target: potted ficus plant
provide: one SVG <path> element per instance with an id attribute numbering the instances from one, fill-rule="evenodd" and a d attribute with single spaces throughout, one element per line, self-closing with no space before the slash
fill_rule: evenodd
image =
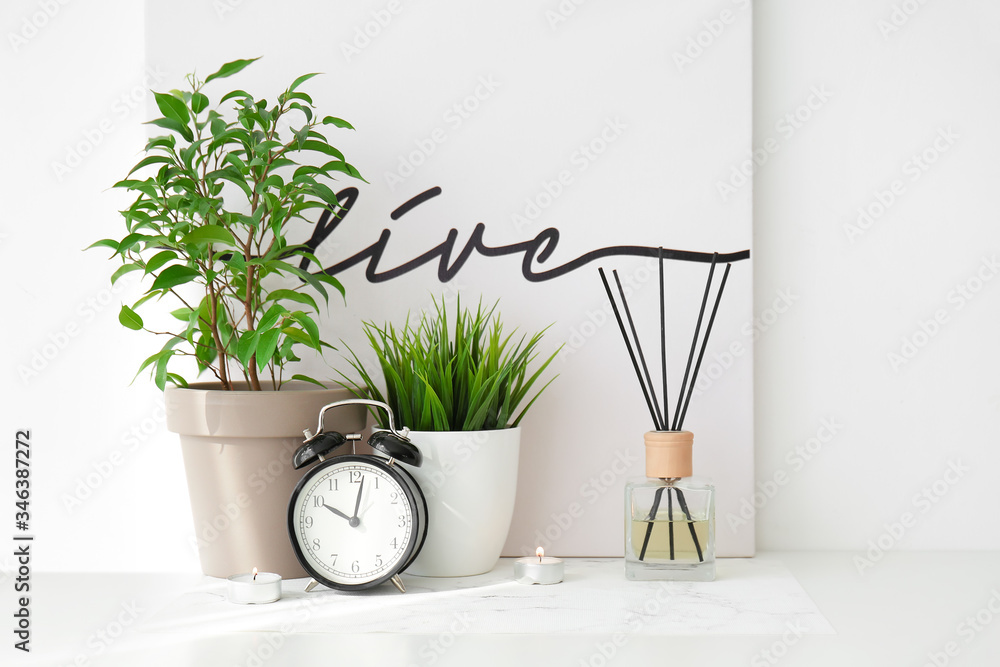
<path id="1" fill-rule="evenodd" d="M 203 79 L 187 75 L 188 90 L 153 94 L 162 116 L 149 122 L 167 133 L 148 139 L 144 156 L 116 186 L 137 197 L 122 213 L 126 232 L 118 239 L 103 239 L 90 247 L 109 248 L 122 265 L 112 274 L 112 284 L 131 271 L 141 273 L 145 292 L 133 305 L 122 305 L 119 318 L 123 325 L 164 341 L 141 365 L 165 393 L 168 428 L 181 436 L 200 559 L 205 574 L 227 576 L 256 567 L 288 577 L 305 576 L 286 539 L 284 525 L 288 498 L 302 471 L 293 471 L 289 461 L 305 426 L 312 425 L 322 405 L 351 396 L 344 389 L 327 387 L 314 378 L 289 371 L 302 347 L 320 355 L 326 346 L 316 321 L 333 290 L 343 296 L 344 288 L 332 275 L 306 273 L 298 264 L 305 258 L 319 265 L 307 247 L 288 242 L 287 231 L 295 225 L 309 223 L 317 210 L 338 205 L 329 184 L 335 176 L 364 179 L 322 132 L 354 127 L 337 117 L 317 115 L 311 97 L 298 87 L 316 74 L 300 75 L 272 103 L 239 89 L 222 94 L 214 105 L 207 90 L 214 81 L 237 74 L 257 59 L 231 61 Z M 363 428 L 363 412 L 337 411 L 338 431 Z M 149 325 L 139 313 L 141 305 L 173 302 L 169 316 L 162 312 Z M 193 376 L 212 375 L 212 382 L 187 383 L 184 371 Z"/>
<path id="2" fill-rule="evenodd" d="M 411 469 L 428 502 L 428 533 L 420 554 L 406 572 L 427 576 L 466 576 L 488 572 L 496 565 L 509 530 L 515 501 L 522 418 L 554 378 L 532 394 L 532 389 L 559 350 L 533 369 L 544 330 L 528 338 L 505 332 L 496 303 L 490 308 L 463 309 L 458 298 L 452 315 L 443 301 L 434 300 L 433 309 L 414 324 L 408 318 L 402 328 L 365 323 L 366 336 L 379 368 L 369 370 L 353 350 L 348 360 L 360 376 L 359 382 L 345 376 L 345 385 L 358 397 L 383 401 L 391 407 L 398 423 L 411 428 L 410 438 L 423 454 L 423 466 Z"/>

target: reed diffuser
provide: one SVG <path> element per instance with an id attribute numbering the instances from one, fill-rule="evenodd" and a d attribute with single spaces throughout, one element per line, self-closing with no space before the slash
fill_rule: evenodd
<path id="1" fill-rule="evenodd" d="M 645 434 L 646 458 L 646 478 L 628 481 L 625 490 L 625 562 L 626 578 L 636 580 L 655 579 L 709 581 L 715 579 L 715 542 L 714 487 L 708 482 L 692 478 L 693 433 L 683 430 L 686 414 L 731 267 L 727 264 L 716 293 L 709 320 L 702 335 L 702 326 L 713 283 L 718 257 L 718 253 L 713 254 L 706 284 L 682 380 L 678 389 L 674 409 L 671 416 L 667 372 L 667 356 L 663 248 L 658 251 L 659 271 L 660 364 L 662 405 L 657 396 L 656 390 L 617 271 L 612 272 L 621 304 L 620 308 L 603 268 L 599 271 L 650 414 L 655 430 Z"/>

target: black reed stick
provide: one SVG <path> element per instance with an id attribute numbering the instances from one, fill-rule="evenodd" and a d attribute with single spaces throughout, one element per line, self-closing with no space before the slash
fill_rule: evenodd
<path id="1" fill-rule="evenodd" d="M 726 268 L 715 301 L 711 315 L 706 328 L 705 334 L 691 380 L 691 388 L 686 397 L 684 407 L 679 420 L 679 428 L 683 430 L 683 425 L 692 393 L 695 386 L 702 361 L 716 316 L 729 273 L 731 268 L 731 264 L 727 263 Z"/>
<path id="2" fill-rule="evenodd" d="M 653 503 L 649 514 L 647 518 L 648 522 L 644 538 L 639 557 L 640 562 L 644 560 L 645 555 L 651 535 L 654 524 L 653 522 L 658 511 L 663 491 L 665 487 L 661 487 L 656 490 Z M 668 493 L 668 502 L 670 501 L 669 492 Z"/>
<path id="3" fill-rule="evenodd" d="M 713 253 L 713 256 L 706 286 L 697 321 L 694 335 L 685 371 L 682 382 L 674 417 L 674 422 L 672 426 L 672 430 L 678 430 L 679 419 L 685 393 L 690 391 L 687 385 L 702 322 L 711 286 L 713 276 L 718 257 L 718 253 Z"/>
<path id="4" fill-rule="evenodd" d="M 697 552 L 699 562 L 703 562 L 704 559 L 701 547 L 697 536 L 692 517 L 690 513 L 685 499 L 682 490 L 675 487 L 678 499 L 678 502 L 688 522 L 688 526 Z"/>
<path id="5" fill-rule="evenodd" d="M 668 499 L 668 519 L 669 541 L 669 554 L 670 560 L 675 560 L 674 530 L 672 512 L 672 497 L 670 493 L 670 489 L 669 486 L 667 491 Z"/>
<path id="6" fill-rule="evenodd" d="M 599 273 L 616 318 L 632 362 L 636 375 L 641 387 L 655 428 L 659 428 L 657 420 L 657 416 L 645 385 L 642 379 L 640 370 L 630 343 L 620 314 L 605 273 L 603 268 L 599 268 Z"/>
<path id="7" fill-rule="evenodd" d="M 662 415 L 660 412 L 659 405 L 648 368 L 641 346 L 634 323 L 617 270 L 613 270 L 613 275 L 615 279 L 632 335 L 635 341 L 635 345 L 651 398 L 656 414 L 655 418 L 656 430 L 662 430 L 665 428 Z"/>
<path id="8" fill-rule="evenodd" d="M 667 375 L 666 346 L 665 319 L 665 301 L 663 248 L 661 245 L 658 250 L 659 270 L 659 288 L 661 339 L 661 365 L 663 408 L 663 419 L 662 424 L 665 428 L 670 423 Z"/>

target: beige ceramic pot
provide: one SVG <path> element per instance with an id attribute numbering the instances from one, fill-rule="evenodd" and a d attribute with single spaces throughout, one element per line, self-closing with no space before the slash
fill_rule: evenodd
<path id="1" fill-rule="evenodd" d="M 222 391 L 217 383 L 198 383 L 186 388 L 168 388 L 165 392 L 167 428 L 180 436 L 195 526 L 195 538 L 203 572 L 216 578 L 249 572 L 255 567 L 264 572 L 276 572 L 286 579 L 307 576 L 295 557 L 287 533 L 287 512 L 291 491 L 307 469 L 293 470 L 291 457 L 303 440 L 303 429 L 315 429 L 320 409 L 325 405 L 352 397 L 346 389 L 322 389 L 307 383 L 289 382 L 279 391 Z M 345 433 L 363 430 L 366 420 L 363 406 L 349 406 L 327 413 L 325 429 Z"/>

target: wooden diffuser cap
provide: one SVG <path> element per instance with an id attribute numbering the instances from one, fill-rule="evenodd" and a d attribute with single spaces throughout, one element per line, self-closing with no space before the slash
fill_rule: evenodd
<path id="1" fill-rule="evenodd" d="M 689 431 L 652 431 L 644 434 L 646 453 L 646 476 L 652 478 L 680 478 L 692 476 L 692 459 L 693 433 Z"/>

